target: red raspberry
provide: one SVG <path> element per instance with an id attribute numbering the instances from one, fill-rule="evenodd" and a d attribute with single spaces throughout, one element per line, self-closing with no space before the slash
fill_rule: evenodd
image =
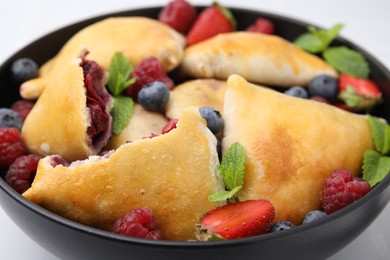
<path id="1" fill-rule="evenodd" d="M 119 234 L 127 236 L 157 240 L 162 240 L 162 235 L 160 231 L 156 229 L 157 225 L 155 217 L 152 211 L 148 208 L 136 208 L 127 213 L 124 217 L 118 220 L 115 224 L 113 232 Z"/>
<path id="2" fill-rule="evenodd" d="M 18 192 L 21 194 L 29 188 L 30 188 L 36 174 L 38 162 L 42 158 L 40 155 L 32 154 L 20 156 L 15 161 L 9 168 L 5 176 L 6 182 Z"/>
<path id="3" fill-rule="evenodd" d="M 249 26 L 246 30 L 247 31 L 254 32 L 258 32 L 268 34 L 274 34 L 274 26 L 272 22 L 270 20 L 262 18 L 258 18 L 255 22 L 255 23 Z"/>
<path id="4" fill-rule="evenodd" d="M 152 82 L 157 81 L 161 81 L 167 85 L 169 89 L 173 89 L 174 85 L 173 81 L 167 76 L 159 60 L 155 57 L 149 57 L 142 60 L 134 69 L 130 77 L 136 77 L 136 82 L 129 87 L 125 90 L 125 94 L 131 97 L 135 100 L 137 100 L 138 92 L 146 85 Z"/>
<path id="5" fill-rule="evenodd" d="M 11 109 L 18 113 L 21 117 L 23 121 L 24 121 L 27 116 L 31 110 L 34 105 L 34 103 L 30 101 L 24 100 L 18 100 L 12 104 Z"/>
<path id="6" fill-rule="evenodd" d="M 168 25 L 179 32 L 185 35 L 189 31 L 197 16 L 197 11 L 195 7 L 188 2 L 184 0 L 172 0 L 163 8 L 159 14 L 158 20 Z"/>
<path id="7" fill-rule="evenodd" d="M 15 128 L 0 128 L 0 168 L 4 169 L 9 167 L 17 158 L 25 154 L 26 154 L 26 149 L 25 144 L 21 137 L 19 129 Z"/>
<path id="8" fill-rule="evenodd" d="M 347 170 L 343 169 L 338 169 L 333 172 L 327 179 L 325 182 L 322 200 L 322 206 L 324 211 L 328 214 L 330 214 L 348 205 L 362 197 L 371 190 L 369 183 L 357 177 L 353 177 L 352 173 Z"/>

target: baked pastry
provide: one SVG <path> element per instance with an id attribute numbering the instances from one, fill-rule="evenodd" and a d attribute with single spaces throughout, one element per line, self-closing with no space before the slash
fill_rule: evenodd
<path id="1" fill-rule="evenodd" d="M 106 156 L 91 156 L 88 160 L 74 162 L 70 166 L 56 165 L 56 156 L 48 156 L 42 159 L 39 163 L 36 176 L 31 187 L 22 195 L 27 199 L 57 214 L 84 224 L 107 230 L 112 232 L 115 221 L 122 217 L 132 209 L 142 207 L 149 207 L 156 216 L 158 229 L 162 232 L 165 239 L 185 241 L 191 239 L 195 239 L 195 225 L 202 215 L 222 204 L 208 201 L 208 196 L 213 192 L 223 190 L 224 186 L 217 171 L 218 159 L 216 148 L 217 142 L 215 137 L 208 129 L 205 121 L 200 115 L 198 109 L 192 107 L 184 111 L 178 119 L 177 127 L 166 134 L 125 144 Z"/>
<path id="2" fill-rule="evenodd" d="M 170 93 L 170 97 L 165 107 L 166 116 L 172 119 L 178 117 L 183 109 L 189 106 L 195 106 L 199 107 L 208 106 L 212 107 L 216 110 L 222 112 L 223 104 L 223 100 L 226 88 L 226 81 L 224 81 L 213 79 L 198 79 L 185 82 L 175 87 Z"/>
<path id="3" fill-rule="evenodd" d="M 274 90 L 253 85 L 238 75 L 231 75 L 228 80 L 228 85 L 225 96 L 224 111 L 225 128 L 222 143 L 224 150 L 236 141 L 244 146 L 247 156 L 243 189 L 238 193 L 239 200 L 260 199 L 269 199 L 275 207 L 276 212 L 275 221 L 287 220 L 300 225 L 307 212 L 320 208 L 320 199 L 325 179 L 336 169 L 343 168 L 351 171 L 355 176 L 360 174 L 363 160 L 363 154 L 366 150 L 373 149 L 373 144 L 370 133 L 370 127 L 366 116 L 351 113 L 321 102 L 293 97 L 278 92 Z"/>
<path id="4" fill-rule="evenodd" d="M 311 79 L 320 74 L 325 74 L 335 77 L 338 75 L 334 69 L 318 57 L 304 51 L 292 43 L 278 36 L 244 31 L 221 34 L 186 48 L 183 60 L 180 66 L 180 71 L 191 77 L 227 79 L 232 74 L 237 74 L 242 76 L 251 82 L 261 84 L 274 86 L 287 87 L 297 85 L 306 86 Z"/>
<path id="5" fill-rule="evenodd" d="M 159 60 L 166 71 L 174 69 L 180 62 L 183 56 L 185 42 L 184 37 L 168 26 L 154 19 L 143 17 L 111 17 L 92 24 L 84 28 L 78 32 L 68 40 L 57 55 L 42 66 L 39 71 L 40 77 L 27 81 L 21 85 L 20 94 L 27 99 L 34 99 L 38 97 L 46 85 L 47 78 L 56 73 L 61 69 L 63 62 L 72 57 L 76 56 L 81 48 L 87 48 L 90 52 L 90 59 L 96 61 L 104 70 L 108 69 L 114 52 L 120 52 L 130 59 L 130 60 L 135 67 L 143 58 L 154 56 Z"/>
<path id="6" fill-rule="evenodd" d="M 62 63 L 62 69 L 47 82 L 47 86 L 45 90 L 37 101 L 25 120 L 21 132 L 27 148 L 29 152 L 42 155 L 58 154 L 69 161 L 84 159 L 90 155 L 99 153 L 106 146 L 108 141 L 111 136 L 112 118 L 109 112 L 112 107 L 112 98 L 105 89 L 105 73 L 96 62 L 86 59 L 83 52 L 80 58 L 76 56 Z"/>
<path id="7" fill-rule="evenodd" d="M 127 125 L 118 135 L 113 134 L 105 150 L 115 149 L 119 147 L 119 146 L 128 142 L 132 142 L 140 139 L 149 137 L 153 134 L 160 134 L 162 129 L 168 122 L 167 118 L 160 113 L 146 110 L 140 105 L 136 103 L 134 107 L 134 111 L 132 116 Z"/>

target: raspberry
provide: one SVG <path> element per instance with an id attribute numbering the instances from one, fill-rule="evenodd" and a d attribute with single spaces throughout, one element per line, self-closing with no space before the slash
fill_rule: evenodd
<path id="1" fill-rule="evenodd" d="M 253 32 L 258 32 L 268 34 L 274 34 L 274 26 L 272 22 L 270 20 L 262 18 L 258 18 L 255 22 L 246 29 L 246 31 Z"/>
<path id="2" fill-rule="evenodd" d="M 136 208 L 127 213 L 124 217 L 118 220 L 115 224 L 113 232 L 119 234 L 127 236 L 157 240 L 162 240 L 162 235 L 160 231 L 156 229 L 157 225 L 155 217 L 152 211 L 148 208 Z"/>
<path id="3" fill-rule="evenodd" d="M 26 154 L 26 149 L 25 144 L 21 137 L 19 129 L 15 128 L 0 128 L 0 168 L 4 169 L 9 167 L 17 158 L 25 154 Z"/>
<path id="4" fill-rule="evenodd" d="M 129 87 L 125 90 L 125 94 L 131 97 L 137 101 L 138 93 L 143 87 L 152 82 L 156 81 L 160 81 L 166 84 L 170 90 L 173 89 L 174 85 L 173 81 L 167 76 L 159 60 L 155 57 L 149 57 L 144 59 L 135 67 L 133 73 L 132 71 L 131 77 L 136 77 L 136 82 Z"/>
<path id="5" fill-rule="evenodd" d="M 18 100 L 12 104 L 11 109 L 18 113 L 22 119 L 24 121 L 27 116 L 31 110 L 34 105 L 34 103 L 30 101 L 24 100 Z"/>
<path id="6" fill-rule="evenodd" d="M 14 162 L 9 168 L 5 176 L 6 182 L 18 192 L 21 194 L 29 188 L 31 187 L 31 184 L 35 177 L 37 166 L 39 161 L 42 157 L 40 155 L 32 154 L 24 155 L 17 158 Z"/>
<path id="7" fill-rule="evenodd" d="M 184 0 L 173 0 L 164 7 L 159 14 L 158 20 L 168 25 L 179 32 L 185 35 L 189 31 L 197 16 L 197 12 L 195 7 L 188 2 Z"/>
<path id="8" fill-rule="evenodd" d="M 325 213 L 330 214 L 348 205 L 362 197 L 371 190 L 369 183 L 357 177 L 353 177 L 352 173 L 347 170 L 343 169 L 338 169 L 333 172 L 327 179 L 325 182 L 322 200 L 322 207 Z"/>

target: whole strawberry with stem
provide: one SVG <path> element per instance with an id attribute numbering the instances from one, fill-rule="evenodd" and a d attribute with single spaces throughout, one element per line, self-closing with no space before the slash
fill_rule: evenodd
<path id="1" fill-rule="evenodd" d="M 202 10 L 195 21 L 189 32 L 187 36 L 186 42 L 187 46 L 189 46 L 212 37 L 218 34 L 223 33 L 230 32 L 234 31 L 236 27 L 236 23 L 234 18 L 230 10 L 222 6 L 215 1 L 212 5 Z"/>
<path id="2" fill-rule="evenodd" d="M 357 177 L 354 177 L 351 172 L 345 169 L 337 169 L 327 178 L 324 185 L 324 189 L 322 197 L 322 206 L 323 210 L 326 214 L 330 214 L 348 205 L 361 198 L 371 190 L 369 183 Z"/>
<path id="3" fill-rule="evenodd" d="M 358 78 L 354 76 L 348 74 L 342 73 L 339 77 L 339 91 L 338 98 L 342 100 L 348 108 L 352 111 L 368 111 L 372 109 L 376 105 L 382 102 L 382 93 L 378 86 L 370 79 Z"/>
<path id="4" fill-rule="evenodd" d="M 275 216 L 275 209 L 271 202 L 267 200 L 249 200 L 245 201 L 227 204 L 221 207 L 219 207 L 205 214 L 197 225 L 197 230 L 196 235 L 197 239 L 202 241 L 224 239 L 233 239 L 253 236 L 267 233 L 271 227 Z"/>

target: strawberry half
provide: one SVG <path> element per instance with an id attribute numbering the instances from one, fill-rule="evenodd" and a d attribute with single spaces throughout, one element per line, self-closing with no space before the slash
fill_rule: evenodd
<path id="1" fill-rule="evenodd" d="M 247 201 L 232 203 L 217 208 L 207 213 L 201 220 L 199 224 L 197 224 L 197 229 L 196 236 L 198 240 L 203 241 L 223 239 L 233 239 L 258 235 L 266 233 L 271 228 L 275 213 L 274 205 L 267 200 L 247 200 Z"/>
<path id="2" fill-rule="evenodd" d="M 353 111 L 359 111 L 363 110 L 367 111 L 376 105 L 382 102 L 382 93 L 378 86 L 371 80 L 367 79 L 359 78 L 344 73 L 339 76 L 339 93 L 338 98 L 342 100 L 346 105 L 349 108 Z"/>
<path id="3" fill-rule="evenodd" d="M 233 32 L 235 28 L 236 23 L 232 14 L 228 9 L 223 7 L 217 3 L 214 3 L 213 5 L 202 10 L 195 21 L 189 32 L 187 36 L 186 42 L 187 46 L 194 44 L 212 37 L 220 33 Z"/>

